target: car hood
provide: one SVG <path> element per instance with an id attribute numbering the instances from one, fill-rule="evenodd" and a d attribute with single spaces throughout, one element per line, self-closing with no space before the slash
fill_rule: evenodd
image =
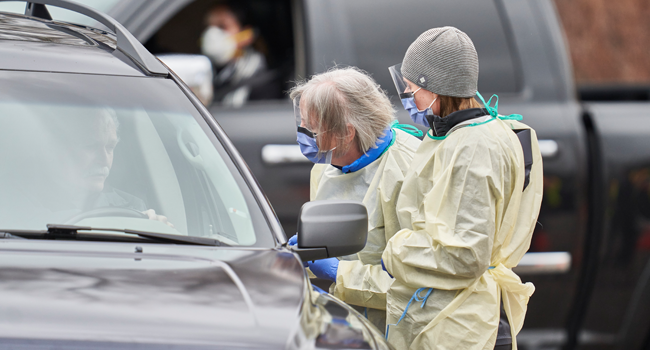
<path id="1" fill-rule="evenodd" d="M 223 248 L 154 244 L 54 241 L 2 240 L 0 247 L 0 338 L 37 340 L 153 344 L 177 345 L 183 348 L 236 344 L 254 348 L 283 348 L 299 326 L 299 315 L 306 289 L 303 269 L 296 256 L 284 250 Z M 142 248 L 142 253 L 136 253 L 136 246 Z"/>

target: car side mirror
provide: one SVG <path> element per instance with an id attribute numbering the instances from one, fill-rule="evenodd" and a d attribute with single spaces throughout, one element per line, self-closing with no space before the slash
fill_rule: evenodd
<path id="1" fill-rule="evenodd" d="M 307 261 L 347 255 L 357 253 L 365 247 L 368 231 L 368 216 L 366 207 L 360 202 L 344 200 L 323 200 L 307 202 L 302 206 L 298 222 L 297 245 L 290 248 L 298 253 L 303 261 Z"/>

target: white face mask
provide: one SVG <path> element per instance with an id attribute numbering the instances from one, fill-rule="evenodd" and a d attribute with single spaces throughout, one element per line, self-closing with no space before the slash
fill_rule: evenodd
<path id="1" fill-rule="evenodd" d="M 230 35 L 218 27 L 214 26 L 210 26 L 203 32 L 201 40 L 201 50 L 203 54 L 207 56 L 216 64 L 220 66 L 224 65 L 233 58 L 237 47 L 235 39 Z"/>

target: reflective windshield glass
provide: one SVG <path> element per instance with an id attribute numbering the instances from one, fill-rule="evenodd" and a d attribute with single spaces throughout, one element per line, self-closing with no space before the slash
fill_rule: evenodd
<path id="1" fill-rule="evenodd" d="M 75 12 L 54 6 L 48 5 L 47 8 L 54 20 L 86 25 L 103 29 L 107 29 L 95 20 L 85 15 Z M 75 0 L 75 2 L 85 5 L 104 13 L 108 13 L 117 4 L 119 0 Z M 24 14 L 26 5 L 25 2 L 20 2 L 4 2 L 0 3 L 0 11 L 7 12 L 11 12 L 19 14 Z"/>
<path id="2" fill-rule="evenodd" d="M 256 202 L 242 177 L 213 133 L 188 99 L 171 79 L 5 71 L 0 73 L 0 191 L 0 229 L 43 230 L 49 223 L 136 230 L 213 238 L 230 245 L 272 246 L 273 242 L 271 233 Z"/>

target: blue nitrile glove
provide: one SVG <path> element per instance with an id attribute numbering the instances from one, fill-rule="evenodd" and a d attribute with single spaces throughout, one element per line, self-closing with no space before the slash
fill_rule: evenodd
<path id="1" fill-rule="evenodd" d="M 386 271 L 391 278 L 395 278 L 389 273 L 387 272 L 389 271 L 387 271 L 383 261 L 383 259 L 381 259 L 381 265 L 383 270 Z"/>
<path id="2" fill-rule="evenodd" d="M 339 264 L 339 260 L 336 258 L 329 258 L 325 259 L 312 261 L 308 261 L 307 264 L 311 271 L 316 277 L 334 282 L 336 281 L 336 277 Z"/>
<path id="3" fill-rule="evenodd" d="M 288 242 L 289 246 L 294 247 L 294 245 L 297 249 L 297 235 L 293 235 L 293 236 L 289 238 Z M 303 262 L 303 265 L 305 268 L 309 266 L 308 265 L 307 262 Z"/>

